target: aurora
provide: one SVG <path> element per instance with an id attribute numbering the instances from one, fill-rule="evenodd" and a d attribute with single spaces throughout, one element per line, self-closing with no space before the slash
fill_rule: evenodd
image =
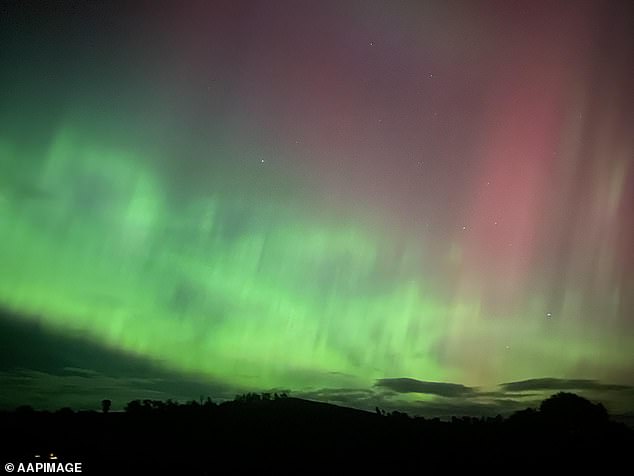
<path id="1" fill-rule="evenodd" d="M 98 347 L 148 360 L 174 373 L 219 383 L 236 391 L 287 389 L 305 395 L 340 389 L 364 389 L 394 402 L 435 404 L 455 395 L 494 403 L 496 396 L 481 394 L 502 384 L 548 378 L 577 382 L 596 381 L 618 384 L 620 410 L 631 404 L 634 293 L 632 187 L 631 91 L 627 79 L 632 60 L 626 3 L 585 2 L 583 7 L 528 2 L 517 10 L 486 1 L 480 14 L 467 1 L 455 10 L 441 2 L 313 4 L 252 2 L 245 10 L 222 3 L 152 11 L 132 6 L 122 16 L 107 4 L 86 8 L 83 22 L 63 10 L 43 9 L 48 25 L 34 33 L 39 17 L 10 7 L 11 26 L 2 32 L 2 90 L 0 102 L 0 307 L 59 333 L 84 339 Z"/>

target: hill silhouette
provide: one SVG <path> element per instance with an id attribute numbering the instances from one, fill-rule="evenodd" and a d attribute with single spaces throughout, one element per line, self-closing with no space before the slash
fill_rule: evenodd
<path id="1" fill-rule="evenodd" d="M 82 462 L 85 474 L 114 473 L 121 467 L 142 473 L 171 470 L 179 474 L 217 474 L 221 468 L 231 467 L 233 471 L 247 470 L 308 472 L 317 468 L 357 470 L 382 467 L 392 471 L 402 468 L 454 467 L 458 465 L 495 467 L 556 461 L 568 468 L 575 463 L 615 464 L 627 455 L 634 441 L 633 432 L 623 424 L 611 422 L 604 408 L 574 394 L 559 393 L 542 402 L 540 408 L 522 410 L 507 418 L 454 417 L 451 421 L 413 417 L 401 412 L 365 411 L 280 395 L 249 393 L 218 405 L 209 399 L 184 403 L 154 400 L 136 400 L 128 403 L 124 412 L 109 412 L 110 402 L 104 398 L 102 412 L 61 409 L 57 412 L 37 411 L 27 406 L 0 414 L 0 425 L 10 438 L 2 447 L 2 461 L 44 461 L 54 457 L 56 461 Z"/>

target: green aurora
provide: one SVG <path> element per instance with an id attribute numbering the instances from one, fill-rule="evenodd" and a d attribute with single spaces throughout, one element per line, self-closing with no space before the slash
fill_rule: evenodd
<path id="1" fill-rule="evenodd" d="M 48 151 L 25 172 L 18 147 L 5 140 L 1 151 L 3 184 L 0 301 L 6 306 L 32 316 L 42 316 L 48 325 L 82 333 L 107 346 L 154 359 L 176 370 L 203 374 L 240 388 L 285 388 L 302 389 L 335 386 L 371 386 L 374 381 L 387 376 L 424 375 L 428 380 L 479 383 L 473 377 L 486 358 L 462 368 L 442 364 L 434 355 L 434 345 L 445 337 L 464 333 L 482 341 L 508 341 L 519 329 L 528 340 L 513 347 L 518 358 L 509 357 L 507 347 L 500 344 L 493 370 L 496 379 L 509 380 L 526 373 L 566 374 L 582 356 L 595 353 L 604 365 L 627 366 L 630 358 L 619 350 L 617 335 L 588 347 L 587 332 L 576 332 L 574 324 L 547 329 L 517 315 L 511 326 L 481 318 L 478 301 L 442 299 L 431 284 L 433 277 L 424 273 L 420 241 L 399 252 L 384 233 L 372 232 L 362 223 L 313 220 L 306 210 L 270 193 L 263 203 L 240 188 L 178 199 L 170 197 L 165 177 L 153 171 L 144 156 L 83 139 L 80 133 L 66 126 L 56 134 Z M 32 179 L 28 189 L 16 186 L 27 173 Z M 563 331 L 568 335 L 565 349 L 558 344 Z"/>
<path id="2" fill-rule="evenodd" d="M 496 392 L 505 383 L 536 379 L 539 391 L 551 390 L 552 379 L 593 389 L 589 381 L 617 385 L 611 391 L 620 412 L 634 409 L 634 260 L 632 108 L 630 24 L 617 4 L 532 5 L 528 14 L 485 2 L 481 12 L 466 2 L 431 2 L 393 3 L 319 2 L 314 4 L 254 2 L 244 9 L 208 1 L 184 10 L 177 2 L 163 10 L 88 2 L 32 11 L 16 2 L 0 13 L 0 311 L 115 353 L 150 361 L 185 380 L 191 376 L 236 392 L 281 390 L 328 399 L 326 390 L 367 392 L 394 404 L 447 403 L 456 387 L 482 404 L 527 402 L 535 392 Z M 0 367 L 0 386 L 29 363 L 12 361 L 8 350 Z M 16 401 L 30 398 L 21 383 L 6 393 Z M 426 385 L 393 389 L 414 379 Z"/>

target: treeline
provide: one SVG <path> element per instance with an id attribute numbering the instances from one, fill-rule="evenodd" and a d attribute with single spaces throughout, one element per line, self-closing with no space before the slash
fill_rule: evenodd
<path id="1" fill-rule="evenodd" d="M 0 425 L 10 438 L 0 450 L 6 453 L 5 461 L 27 461 L 35 455 L 55 454 L 61 460 L 85 462 L 86 473 L 114 471 L 122 465 L 134 472 L 146 474 L 149 469 L 163 472 L 169 469 L 177 474 L 214 474 L 227 464 L 236 469 L 274 470 L 286 465 L 298 474 L 312 471 L 317 465 L 328 473 L 342 460 L 353 466 L 354 475 L 363 466 L 375 471 L 380 463 L 390 474 L 410 466 L 418 472 L 429 469 L 431 465 L 450 468 L 459 463 L 505 466 L 517 461 L 544 461 L 554 458 L 568 465 L 575 461 L 580 463 L 614 461 L 628 458 L 634 445 L 633 432 L 623 424 L 611 421 L 604 406 L 570 393 L 559 393 L 543 401 L 538 407 L 516 412 L 508 417 L 454 417 L 448 421 L 412 416 L 400 411 L 388 412 L 378 408 L 370 412 L 291 397 L 284 393 L 248 393 L 235 396 L 233 400 L 217 403 L 208 397 L 182 403 L 171 400 L 131 400 L 122 412 L 109 412 L 112 402 L 106 399 L 102 403 L 102 411 L 76 412 L 67 407 L 56 412 L 36 411 L 27 406 L 12 412 L 0 412 Z"/>
<path id="2" fill-rule="evenodd" d="M 142 400 L 139 399 L 128 402 L 123 410 L 127 413 L 175 411 L 180 410 L 212 410 L 219 406 L 209 397 L 204 398 L 202 397 L 198 400 L 192 400 L 182 403 L 168 398 L 166 401 L 146 399 Z M 273 401 L 290 398 L 287 392 L 277 393 L 250 393 L 239 394 L 234 397 L 233 403 L 248 403 Z M 102 411 L 106 414 L 110 405 L 104 403 L 110 400 L 103 400 L 102 406 Z"/>
<path id="3" fill-rule="evenodd" d="M 438 418 L 426 418 L 419 416 L 413 416 L 398 410 L 388 411 L 375 406 L 374 415 L 400 421 L 447 423 L 458 425 L 498 425 L 502 423 L 518 426 L 548 425 L 581 427 L 607 424 L 610 420 L 608 412 L 601 403 L 593 403 L 582 397 L 572 393 L 560 392 L 543 401 L 538 408 L 528 408 L 516 412 L 505 418 L 500 415 L 494 416 L 454 416 L 448 421 L 442 421 Z M 282 402 L 291 400 L 297 404 L 301 402 L 318 404 L 322 412 L 326 409 L 336 409 L 348 410 L 368 415 L 372 413 L 323 403 L 311 402 L 296 398 L 290 399 L 288 392 L 273 393 L 265 392 L 261 393 L 250 392 L 236 395 L 233 400 L 216 403 L 209 396 L 184 402 L 179 402 L 172 399 L 163 400 L 149 399 L 136 399 L 128 402 L 124 408 L 125 413 L 134 414 L 146 414 L 172 412 L 216 411 L 221 408 L 246 408 L 251 404 L 271 402 Z M 40 413 L 49 415 L 49 411 L 37 411 L 27 405 L 16 407 L 15 414 L 26 415 Z M 53 413 L 63 416 L 78 413 L 96 413 L 93 411 L 83 411 L 75 412 L 71 407 L 63 407 Z M 101 413 L 109 413 L 112 403 L 108 398 L 101 401 Z M 272 411 L 278 411 L 284 408 L 284 405 L 268 408 Z M 258 405 L 262 410 L 266 411 L 266 406 Z M 304 411 L 312 411 L 307 406 Z"/>

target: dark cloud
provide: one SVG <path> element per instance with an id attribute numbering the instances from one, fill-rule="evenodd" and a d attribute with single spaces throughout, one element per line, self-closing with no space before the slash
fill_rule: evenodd
<path id="1" fill-rule="evenodd" d="M 37 369 L 49 373 L 59 373 L 63 368 L 88 369 L 106 375 L 131 376 L 161 373 L 161 362 L 109 349 L 80 333 L 57 331 L 46 325 L 36 316 L 27 316 L 0 308 L 0 372 L 17 368 Z"/>
<path id="2" fill-rule="evenodd" d="M 95 371 L 91 369 L 80 368 L 74 367 L 64 367 L 61 371 L 71 375 L 75 375 L 92 376 L 97 375 L 99 374 Z"/>
<path id="3" fill-rule="evenodd" d="M 540 401 L 520 401 L 512 399 L 500 399 L 486 400 L 475 398 L 444 398 L 434 401 L 421 401 L 407 404 L 403 409 L 408 414 L 426 417 L 437 417 L 443 419 L 448 419 L 454 416 L 494 417 L 498 415 L 507 416 L 516 411 L 524 409 L 528 407 L 534 407 L 538 406 Z"/>
<path id="4" fill-rule="evenodd" d="M 365 388 L 323 388 L 317 390 L 293 392 L 293 396 L 305 399 L 318 401 L 364 409 L 372 409 L 381 402 L 380 397 L 373 390 Z"/>
<path id="5" fill-rule="evenodd" d="M 23 368 L 17 368 L 7 371 L 0 371 L 0 383 L 3 389 L 0 399 L 0 409 L 11 409 L 21 405 L 29 405 L 35 408 L 53 410 L 63 407 L 69 406 L 75 409 L 98 409 L 102 399 L 107 398 L 113 401 L 113 410 L 123 409 L 127 402 L 138 399 L 148 399 L 186 401 L 209 397 L 217 401 L 232 398 L 235 393 L 187 375 L 175 375 L 170 377 L 166 374 L 159 375 L 155 374 L 133 376 L 107 375 L 99 373 L 91 369 L 65 368 L 55 372 Z"/>
<path id="6" fill-rule="evenodd" d="M 463 396 L 454 396 L 450 397 L 435 395 L 432 400 L 408 401 L 401 398 L 398 393 L 390 393 L 360 388 L 343 389 L 335 388 L 326 388 L 307 392 L 293 392 L 292 395 L 301 398 L 325 402 L 338 405 L 352 407 L 368 411 L 374 411 L 376 407 L 388 412 L 397 411 L 406 413 L 412 416 L 421 416 L 427 418 L 438 418 L 446 420 L 454 416 L 493 417 L 500 415 L 507 416 L 516 411 L 531 407 L 538 407 L 541 400 L 547 396 L 514 399 L 510 398 L 493 398 L 476 393 Z M 503 395 L 503 391 L 498 394 Z"/>
<path id="7" fill-rule="evenodd" d="M 569 379 L 547 378 L 542 378 L 538 379 L 531 379 L 520 381 L 504 383 L 499 386 L 506 392 L 516 392 L 542 390 L 586 390 L 609 391 L 613 391 L 632 390 L 634 387 L 623 385 L 601 383 L 595 380 L 583 379 Z"/>
<path id="8" fill-rule="evenodd" d="M 101 399 L 108 398 L 114 402 L 114 409 L 122 409 L 128 401 L 136 399 L 154 399 L 165 400 L 169 398 L 178 399 L 183 399 L 183 395 L 170 393 L 160 379 L 139 377 L 135 378 L 106 376 L 84 369 L 69 372 L 66 370 L 59 374 L 49 373 L 31 369 L 16 369 L 12 371 L 0 372 L 0 380 L 3 386 L 3 392 L 0 398 L 0 407 L 8 409 L 23 405 L 28 405 L 41 409 L 55 409 L 69 406 L 75 409 L 98 409 Z"/>
<path id="9" fill-rule="evenodd" d="M 106 348 L 82 335 L 58 332 L 40 323 L 32 316 L 23 316 L 0 310 L 0 408 L 9 409 L 25 403 L 37 408 L 55 409 L 66 406 L 98 409 L 102 398 L 113 400 L 113 409 L 120 409 L 132 399 L 189 400 L 208 396 L 217 401 L 232 398 L 243 390 L 211 381 L 209 377 L 167 370 L 160 362 Z M 286 389 L 249 389 L 253 391 L 285 392 L 301 398 L 372 411 L 377 407 L 387 411 L 404 411 L 411 415 L 446 418 L 455 415 L 487 416 L 506 415 L 524 408 L 538 406 L 541 400 L 560 390 L 571 390 L 600 401 L 616 413 L 631 411 L 634 387 L 602 383 L 592 380 L 573 380 L 546 378 L 504 383 L 497 388 L 485 391 L 455 383 L 430 382 L 407 378 L 381 378 L 370 388 L 351 385 L 354 375 L 331 371 L 326 373 L 333 381 L 331 387 L 308 390 Z M 323 379 L 324 373 L 304 370 L 289 376 L 289 380 L 309 383 Z M 430 395 L 430 400 L 412 402 L 401 394 Z"/>
<path id="10" fill-rule="evenodd" d="M 98 408 L 100 400 L 107 397 L 113 401 L 113 409 L 121 408 L 131 399 L 162 399 L 189 400 L 209 396 L 214 400 L 232 399 L 237 390 L 211 380 L 207 376 L 171 371 L 162 366 L 161 362 L 107 348 L 79 334 L 57 332 L 42 324 L 32 316 L 22 316 L 0 308 L 0 408 L 9 409 L 25 404 L 44 409 L 54 409 L 66 406 L 77 408 Z"/>
<path id="11" fill-rule="evenodd" d="M 501 390 L 497 391 L 492 391 L 480 392 L 477 397 L 486 398 L 514 398 L 525 399 L 531 397 L 535 397 L 537 398 L 545 396 L 543 391 L 526 392 L 528 391 L 515 391 L 517 392 L 510 391 Z"/>
<path id="12" fill-rule="evenodd" d="M 386 378 L 382 379 L 377 379 L 375 386 L 387 388 L 398 393 L 420 393 L 452 398 L 457 397 L 474 396 L 478 393 L 474 388 L 463 386 L 465 385 L 451 383 L 429 382 L 408 378 Z"/>

